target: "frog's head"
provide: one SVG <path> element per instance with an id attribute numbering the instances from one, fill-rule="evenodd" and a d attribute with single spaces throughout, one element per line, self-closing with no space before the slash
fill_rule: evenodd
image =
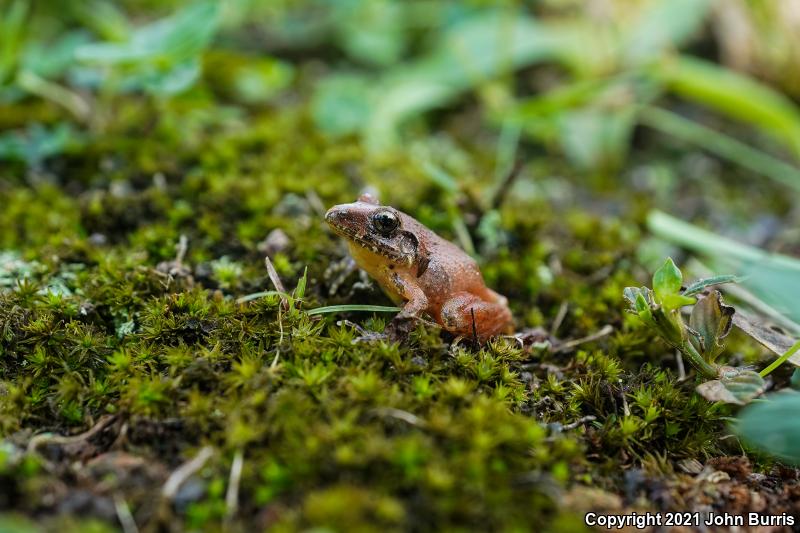
<path id="1" fill-rule="evenodd" d="M 428 260 L 426 250 L 413 230 L 415 225 L 413 219 L 404 213 L 387 206 L 381 206 L 374 196 L 367 194 L 362 194 L 355 203 L 337 205 L 328 210 L 325 216 L 326 221 L 335 232 L 345 238 L 350 245 L 384 258 L 392 263 L 408 267 L 417 266 L 417 277 L 427 269 Z"/>

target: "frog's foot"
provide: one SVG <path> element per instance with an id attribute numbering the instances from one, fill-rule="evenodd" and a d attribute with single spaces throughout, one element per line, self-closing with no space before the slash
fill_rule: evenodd
<path id="1" fill-rule="evenodd" d="M 389 336 L 386 332 L 377 332 L 365 329 L 358 324 L 348 320 L 340 320 L 335 323 L 339 326 L 345 325 L 354 328 L 359 334 L 359 336 L 352 340 L 352 344 L 356 344 L 362 342 L 388 341 L 391 340 Z"/>
<path id="2" fill-rule="evenodd" d="M 407 340 L 411 332 L 415 329 L 417 321 L 417 317 L 410 315 L 399 313 L 392 320 L 385 328 L 385 333 L 388 337 L 389 340 L 399 342 L 401 343 Z"/>
<path id="3" fill-rule="evenodd" d="M 536 327 L 538 328 L 526 328 L 507 337 L 517 340 L 523 349 L 529 349 L 536 347 L 550 346 L 557 342 L 554 337 L 550 335 L 547 331 L 542 328 Z"/>
<path id="4" fill-rule="evenodd" d="M 479 344 L 483 343 L 491 337 L 507 332 L 511 327 L 512 319 L 510 312 L 503 302 L 488 302 L 470 293 L 463 292 L 457 294 L 443 305 L 441 311 L 441 316 L 443 327 L 455 335 L 471 339 Z"/>
<path id="5" fill-rule="evenodd" d="M 368 330 L 353 322 L 346 320 L 337 321 L 337 325 L 346 325 L 354 328 L 360 335 L 351 341 L 354 344 L 365 342 L 375 342 L 379 341 L 390 342 L 405 342 L 413 328 L 413 317 L 409 317 L 408 319 L 394 320 L 388 324 L 383 332 L 380 332 Z"/>
<path id="6" fill-rule="evenodd" d="M 438 327 L 438 325 L 430 322 L 419 317 L 400 313 L 386 326 L 383 332 L 379 332 L 368 330 L 353 322 L 346 320 L 337 321 L 337 325 L 346 325 L 354 328 L 360 335 L 352 341 L 355 344 L 361 342 L 374 342 L 379 341 L 403 343 L 408 340 L 410 334 L 415 328 L 417 323 L 421 322 L 431 326 Z"/>

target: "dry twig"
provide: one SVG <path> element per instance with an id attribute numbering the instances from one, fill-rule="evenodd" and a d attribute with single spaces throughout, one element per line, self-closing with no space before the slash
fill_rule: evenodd
<path id="1" fill-rule="evenodd" d="M 239 489 L 243 464 L 243 452 L 239 449 L 235 454 L 232 462 L 227 492 L 226 493 L 226 515 L 228 519 L 234 517 L 238 509 L 239 495 Z"/>
<path id="2" fill-rule="evenodd" d="M 51 444 L 66 445 L 83 442 L 97 434 L 107 427 L 116 419 L 116 415 L 103 415 L 93 427 L 86 431 L 77 435 L 69 436 L 56 435 L 51 433 L 44 433 L 32 437 L 28 444 L 27 451 L 30 453 L 36 452 L 39 447 L 44 444 Z"/>
<path id="3" fill-rule="evenodd" d="M 188 478 L 201 469 L 213 454 L 213 450 L 210 446 L 206 446 L 192 459 L 184 463 L 171 474 L 162 488 L 162 497 L 172 500 L 175 496 L 182 485 Z"/>

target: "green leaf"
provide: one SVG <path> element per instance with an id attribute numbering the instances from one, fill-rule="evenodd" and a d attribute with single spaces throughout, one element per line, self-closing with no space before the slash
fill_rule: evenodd
<path id="1" fill-rule="evenodd" d="M 734 275 L 719 275 L 711 277 L 699 279 L 690 284 L 682 293 L 685 296 L 692 296 L 701 292 L 708 287 L 740 281 L 738 277 Z"/>
<path id="2" fill-rule="evenodd" d="M 9 5 L 4 3 L 2 16 L 0 16 L 0 87 L 11 78 L 16 68 L 25 37 L 26 20 L 32 4 L 25 0 L 13 0 Z"/>
<path id="3" fill-rule="evenodd" d="M 375 98 L 374 110 L 364 133 L 369 149 L 378 151 L 396 146 L 400 141 L 400 127 L 409 118 L 446 104 L 463 92 L 516 69 L 540 61 L 558 58 L 576 37 L 570 33 L 548 27 L 512 10 L 505 12 L 494 10 L 472 16 L 459 22 L 446 32 L 430 54 L 418 61 L 396 68 L 383 77 L 373 91 Z"/>
<path id="4" fill-rule="evenodd" d="M 324 132 L 330 135 L 339 136 L 356 133 L 367 123 L 372 112 L 372 103 L 371 82 L 367 77 L 353 74 L 333 74 L 323 79 L 316 87 L 312 101 L 312 112 L 316 125 Z"/>
<path id="5" fill-rule="evenodd" d="M 800 391 L 800 368 L 796 368 L 794 371 L 790 380 L 790 384 L 791 388 L 797 391 Z"/>
<path id="6" fill-rule="evenodd" d="M 800 169 L 780 159 L 722 133 L 714 130 L 667 110 L 651 106 L 642 106 L 638 114 L 639 123 L 698 146 L 719 157 L 776 181 L 795 190 L 800 192 Z"/>
<path id="7" fill-rule="evenodd" d="M 290 64 L 269 58 L 251 59 L 231 73 L 233 78 L 232 89 L 231 93 L 241 101 L 251 104 L 268 102 L 289 86 L 294 76 L 294 69 Z"/>
<path id="8" fill-rule="evenodd" d="M 560 85 L 549 91 L 529 97 L 520 99 L 506 108 L 502 108 L 502 118 L 523 125 L 528 128 L 532 122 L 559 115 L 565 110 L 583 107 L 603 96 L 619 81 L 589 79 L 576 81 L 565 85 Z"/>
<path id="9" fill-rule="evenodd" d="M 653 320 L 653 316 L 646 295 L 650 291 L 645 287 L 640 288 L 634 287 L 626 287 L 623 292 L 623 296 L 628 304 L 630 312 L 636 315 L 644 322 L 651 327 L 655 327 Z"/>
<path id="10" fill-rule="evenodd" d="M 678 309 L 682 307 L 694 304 L 696 301 L 696 299 L 692 297 L 688 297 L 680 294 L 665 294 L 661 301 L 662 305 L 667 309 Z"/>
<path id="11" fill-rule="evenodd" d="M 645 313 L 650 313 L 650 307 L 643 293 L 640 291 L 635 297 L 634 304 L 636 312 L 637 312 L 641 315 Z"/>
<path id="12" fill-rule="evenodd" d="M 83 0 L 79 2 L 68 2 L 66 5 L 74 17 L 80 21 L 82 26 L 89 28 L 104 39 L 112 41 L 123 41 L 131 36 L 128 20 L 123 12 L 114 3 L 103 0 Z"/>
<path id="13" fill-rule="evenodd" d="M 136 29 L 127 41 L 90 44 L 82 46 L 76 51 L 76 56 L 79 60 L 104 64 L 137 63 L 144 61 L 153 62 L 181 63 L 196 58 L 211 40 L 217 28 L 219 15 L 219 6 L 217 2 L 209 1 L 201 1 L 189 5 L 173 15 Z"/>
<path id="14" fill-rule="evenodd" d="M 153 72 L 143 77 L 132 77 L 125 80 L 128 84 L 133 85 L 132 89 L 136 89 L 139 85 L 147 91 L 151 93 L 163 95 L 174 95 L 182 92 L 193 86 L 200 76 L 201 68 L 199 60 L 189 60 L 189 61 L 175 65 L 168 70 L 159 72 Z"/>
<path id="15" fill-rule="evenodd" d="M 296 299 L 301 299 L 304 297 L 307 285 L 308 273 L 308 267 L 306 267 L 303 274 L 298 281 L 297 285 L 292 296 Z"/>
<path id="16" fill-rule="evenodd" d="M 561 139 L 561 144 L 567 156 L 576 166 L 586 169 L 601 167 L 612 168 L 623 161 L 627 153 L 635 121 L 635 108 L 630 106 L 623 109 L 599 109 L 591 107 L 572 111 L 564 110 L 558 116 L 557 122 Z"/>
<path id="17" fill-rule="evenodd" d="M 728 116 L 761 129 L 786 145 L 800 158 L 800 110 L 791 100 L 767 86 L 753 79 L 709 62 L 684 56 L 656 64 L 650 72 L 672 92 L 691 101 L 704 105 Z"/>
<path id="18" fill-rule="evenodd" d="M 797 421 L 800 417 L 800 393 L 786 391 L 768 396 L 765 401 L 755 402 L 743 410 L 732 428 L 747 444 L 770 454 L 785 462 L 800 465 L 800 425 Z"/>
<path id="19" fill-rule="evenodd" d="M 700 299 L 693 308 L 690 316 L 689 325 L 699 336 L 696 340 L 699 345 L 698 349 L 706 361 L 713 362 L 714 358 L 723 350 L 724 346 L 721 341 L 729 334 L 733 324 L 732 318 L 735 312 L 734 308 L 723 303 L 721 293 L 715 289 L 707 296 Z"/>
<path id="20" fill-rule="evenodd" d="M 457 193 L 460 189 L 457 179 L 442 168 L 441 166 L 437 165 L 428 159 L 424 159 L 421 163 L 422 170 L 424 171 L 426 177 L 438 187 L 449 193 Z"/>
<path id="21" fill-rule="evenodd" d="M 682 282 L 682 274 L 671 258 L 667 258 L 662 266 L 654 273 L 652 281 L 653 289 L 659 301 L 664 304 L 664 298 L 668 295 L 678 295 L 680 291 Z"/>
<path id="22" fill-rule="evenodd" d="M 26 45 L 21 57 L 20 71 L 32 72 L 44 78 L 53 79 L 60 77 L 74 64 L 74 57 L 77 49 L 89 43 L 90 35 L 84 30 L 78 30 L 65 33 L 53 42 L 32 41 Z"/>
<path id="23" fill-rule="evenodd" d="M 407 36 L 404 17 L 407 7 L 404 3 L 389 0 L 345 1 L 331 3 L 335 8 L 337 35 L 338 40 L 351 57 L 372 65 L 385 66 L 396 64 L 407 47 Z"/>
<path id="24" fill-rule="evenodd" d="M 654 319 L 650 303 L 648 303 L 647 295 L 649 290 L 643 287 L 643 292 L 636 297 L 635 306 L 639 318 L 649 325 L 654 325 Z"/>
<path id="25" fill-rule="evenodd" d="M 660 0 L 656 2 L 651 2 L 636 21 L 631 25 L 631 29 L 624 38 L 621 49 L 628 64 L 640 64 L 652 59 L 665 52 L 670 52 L 698 33 L 710 10 L 711 2 L 707 0 Z"/>
<path id="26" fill-rule="evenodd" d="M 721 378 L 703 383 L 696 387 L 696 391 L 707 400 L 714 402 L 718 401 L 731 404 L 744 405 L 764 392 L 766 384 L 759 374 L 751 370 L 724 367 L 720 370 Z"/>
<path id="27" fill-rule="evenodd" d="M 158 95 L 174 95 L 191 87 L 197 80 L 201 71 L 201 54 L 211 41 L 217 29 L 219 20 L 219 2 L 201 1 L 191 4 L 170 16 L 136 29 L 126 41 L 87 44 L 76 48 L 75 57 L 79 60 L 93 65 L 110 66 L 111 78 L 119 89 L 125 91 L 143 90 Z M 100 71 L 100 76 L 104 75 L 105 71 Z"/>
<path id="28" fill-rule="evenodd" d="M 401 309 L 397 307 L 389 306 L 350 304 L 348 305 L 339 305 L 320 307 L 308 310 L 306 314 L 311 315 L 360 311 L 369 312 L 399 312 Z"/>
<path id="29" fill-rule="evenodd" d="M 35 123 L 23 131 L 11 131 L 0 134 L 0 160 L 18 160 L 26 162 L 29 167 L 38 165 L 45 159 L 51 156 L 69 152 L 77 149 L 83 145 L 84 137 L 68 123 L 58 123 L 51 127 L 46 127 Z"/>
<path id="30" fill-rule="evenodd" d="M 637 301 L 641 296 L 644 301 L 643 295 L 641 295 L 642 289 L 637 287 L 625 287 L 623 291 L 623 297 L 627 302 L 631 311 L 638 312 L 638 308 Z"/>

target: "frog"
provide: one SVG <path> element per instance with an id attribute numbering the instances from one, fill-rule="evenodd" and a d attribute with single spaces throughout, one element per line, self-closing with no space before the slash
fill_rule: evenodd
<path id="1" fill-rule="evenodd" d="M 356 264 L 369 275 L 400 309 L 387 328 L 394 338 L 409 333 L 402 325 L 429 317 L 444 330 L 456 338 L 467 338 L 481 344 L 492 338 L 513 332 L 513 317 L 506 298 L 488 287 L 475 260 L 455 244 L 441 237 L 411 216 L 390 206 L 381 205 L 375 196 L 366 193 L 359 196 L 356 202 L 332 206 L 325 215 L 325 220 L 335 234 L 343 237 Z"/>

